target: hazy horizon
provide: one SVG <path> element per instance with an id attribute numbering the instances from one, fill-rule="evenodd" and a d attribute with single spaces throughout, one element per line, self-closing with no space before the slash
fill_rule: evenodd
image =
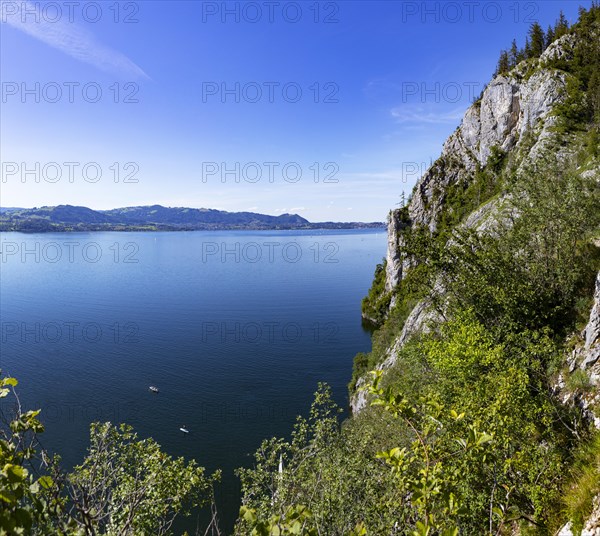
<path id="1" fill-rule="evenodd" d="M 44 205 L 27 207 L 5 206 L 0 206 L 0 210 L 33 210 L 48 207 L 50 208 L 58 206 L 69 206 L 81 208 L 87 208 L 96 211 L 101 212 L 113 210 L 118 210 L 127 208 L 160 206 L 164 208 L 173 209 L 181 208 L 184 209 L 209 210 L 216 210 L 222 212 L 236 213 L 237 212 L 253 212 L 259 214 L 272 216 L 295 215 L 305 218 L 301 214 L 293 213 L 283 213 L 271 214 L 253 211 L 233 211 L 212 207 L 175 206 L 170 206 L 159 203 L 153 203 L 146 205 L 134 205 L 118 206 L 106 208 L 98 208 L 81 205 L 73 205 L 69 203 L 61 203 L 58 205 Z M 357 220 L 348 220 L 348 221 L 338 223 L 350 223 L 354 221 L 361 223 L 372 223 L 367 221 Z M 309 222 L 313 222 L 316 220 L 310 220 L 306 218 Z"/>

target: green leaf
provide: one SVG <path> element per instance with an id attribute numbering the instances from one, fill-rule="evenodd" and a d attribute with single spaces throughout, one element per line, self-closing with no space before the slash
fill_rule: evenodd
<path id="1" fill-rule="evenodd" d="M 17 465 L 11 464 L 6 464 L 3 469 L 3 472 L 5 472 L 9 481 L 12 483 L 22 482 L 26 477 L 28 473 L 27 469 Z"/>
<path id="2" fill-rule="evenodd" d="M 481 433 L 477 441 L 478 446 L 479 445 L 483 444 L 488 443 L 493 440 L 493 437 L 490 435 L 485 433 Z"/>
<path id="3" fill-rule="evenodd" d="M 257 518 L 255 511 L 243 505 L 240 509 L 240 517 L 241 517 L 246 521 L 252 524 L 256 524 Z"/>
<path id="4" fill-rule="evenodd" d="M 0 500 L 5 502 L 6 503 L 11 504 L 15 504 L 16 502 L 16 498 L 15 494 L 7 489 L 0 489 Z"/>
<path id="5" fill-rule="evenodd" d="M 18 385 L 18 380 L 14 378 L 10 377 L 6 377 L 8 378 L 5 378 L 0 381 L 0 385 L 4 386 L 5 385 L 9 385 L 14 387 Z"/>
<path id="6" fill-rule="evenodd" d="M 53 480 L 50 476 L 43 476 L 38 479 L 38 483 L 45 489 L 50 489 L 53 485 L 54 481 Z"/>
<path id="7" fill-rule="evenodd" d="M 418 536 L 427 536 L 430 532 L 430 527 L 426 526 L 423 522 L 419 521 L 416 522 L 417 531 L 414 533 Z"/>

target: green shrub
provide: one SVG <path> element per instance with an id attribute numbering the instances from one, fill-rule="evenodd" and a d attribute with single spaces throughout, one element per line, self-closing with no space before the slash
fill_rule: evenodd
<path id="1" fill-rule="evenodd" d="M 377 326 L 381 325 L 387 316 L 391 295 L 385 292 L 386 270 L 387 263 L 385 257 L 380 265 L 379 263 L 376 267 L 372 285 L 367 295 L 362 301 L 362 316 Z"/>
<path id="2" fill-rule="evenodd" d="M 574 534 L 579 535 L 583 528 L 584 522 L 589 516 L 593 508 L 593 500 L 600 492 L 600 433 L 596 432 L 593 436 L 579 446 L 575 454 L 575 460 L 570 471 L 570 477 L 564 488 L 564 508 L 567 519 L 571 521 Z"/>
<path id="3" fill-rule="evenodd" d="M 569 391 L 576 392 L 581 392 L 585 393 L 589 392 L 592 388 L 592 386 L 589 374 L 585 370 L 578 368 L 572 373 L 567 375 L 566 380 L 566 386 Z"/>

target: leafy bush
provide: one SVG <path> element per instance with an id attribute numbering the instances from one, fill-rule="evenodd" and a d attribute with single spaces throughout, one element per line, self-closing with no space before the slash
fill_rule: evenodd
<path id="1" fill-rule="evenodd" d="M 211 503 L 213 496 L 213 486 L 220 476 L 219 471 L 209 477 L 194 461 L 186 462 L 181 458 L 174 459 L 163 452 L 158 444 L 151 439 L 139 439 L 128 425 L 116 427 L 109 423 L 91 425 L 91 441 L 88 457 L 68 475 L 60 469 L 59 459 L 50 459 L 40 446 L 37 436 L 45 430 L 38 418 L 39 410 L 22 412 L 14 388 L 18 382 L 13 378 L 0 378 L 0 398 L 5 398 L 12 393 L 16 401 L 15 408 L 7 413 L 2 407 L 0 434 L 0 534 L 14 535 L 23 534 L 72 536 L 114 534 L 147 534 L 168 535 L 173 533 L 172 525 L 177 515 L 187 515 L 192 508 Z"/>
<path id="2" fill-rule="evenodd" d="M 294 507 L 301 505 L 311 513 L 304 529 L 331 536 L 352 534 L 363 523 L 370 533 L 384 534 L 396 521 L 402 508 L 401 496 L 394 489 L 394 478 L 376 458 L 377 445 L 392 447 L 394 438 L 404 436 L 407 432 L 388 416 L 378 419 L 376 423 L 369 417 L 354 419 L 341 426 L 339 420 L 340 409 L 332 402 L 330 388 L 320 384 L 308 418 L 298 418 L 290 440 L 273 438 L 264 441 L 255 454 L 255 465 L 251 468 L 238 470 L 242 485 L 242 507 L 244 512 L 251 511 L 255 517 L 250 519 L 242 517 L 238 522 L 236 534 L 249 534 L 257 525 L 285 520 Z"/>
<path id="3" fill-rule="evenodd" d="M 40 411 L 22 412 L 14 388 L 18 383 L 16 379 L 11 377 L 0 377 L 0 399 L 7 398 L 10 394 L 15 400 L 15 410 L 7 412 L 5 405 L 0 412 L 0 534 L 32 534 L 36 526 L 43 525 L 50 515 L 55 514 L 60 503 L 55 500 L 53 494 L 55 485 L 49 471 L 38 471 L 38 463 L 47 470 L 49 465 L 40 460 L 37 439 L 37 435 L 45 431 L 38 417 Z"/>
<path id="4" fill-rule="evenodd" d="M 386 318 L 391 298 L 391 294 L 385 292 L 386 270 L 386 259 L 383 259 L 382 263 L 376 266 L 373 282 L 368 294 L 362 301 L 362 316 L 377 326 L 381 325 Z"/>
<path id="5" fill-rule="evenodd" d="M 153 439 L 139 439 L 130 426 L 124 425 L 117 427 L 109 423 L 94 423 L 91 427 L 91 436 L 88 456 L 68 477 L 69 493 L 75 505 L 70 514 L 80 527 L 93 527 L 94 533 L 109 534 L 168 534 L 177 515 L 187 515 L 192 508 L 210 503 L 213 483 L 219 479 L 219 472 L 210 477 L 205 476 L 203 468 L 194 461 L 186 463 L 183 458 L 174 459 L 163 452 Z"/>

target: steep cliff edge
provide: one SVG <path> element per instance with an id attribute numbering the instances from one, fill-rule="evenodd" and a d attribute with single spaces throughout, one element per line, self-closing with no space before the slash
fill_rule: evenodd
<path id="1" fill-rule="evenodd" d="M 574 76 L 556 66 L 573 61 L 578 40 L 569 33 L 551 44 L 539 58 L 523 61 L 509 72 L 496 76 L 485 89 L 480 98 L 467 110 L 459 127 L 445 142 L 440 156 L 416 183 L 407 207 L 390 211 L 388 218 L 388 237 L 384 271 L 385 278 L 374 300 L 382 311 L 369 317 L 386 318 L 398 304 L 399 288 L 414 260 L 404 253 L 405 229 L 423 227 L 436 234 L 460 226 L 483 232 L 493 227 L 501 216 L 507 195 L 501 184 L 507 175 L 517 176 L 544 158 L 544 152 L 550 152 L 566 160 L 580 149 L 580 144 L 565 134 L 558 109 L 570 100 L 570 85 Z M 400 333 L 388 347 L 383 358 L 378 360 L 377 368 L 385 369 L 394 364 L 397 353 L 413 335 L 425 331 L 440 320 L 438 312 L 432 310 L 428 298 L 424 297 L 404 314 Z M 352 412 L 358 412 L 365 406 L 366 398 L 360 388 L 365 382 L 366 377 L 355 378 L 350 401 Z"/>
<path id="2" fill-rule="evenodd" d="M 420 397 L 420 379 L 435 374 L 437 358 L 443 362 L 455 353 L 459 356 L 447 370 L 458 371 L 462 359 L 467 359 L 472 345 L 478 346 L 477 336 L 466 344 L 446 327 L 457 323 L 453 315 L 476 310 L 507 356 L 515 337 L 528 341 L 516 345 L 517 360 L 526 355 L 525 345 L 536 344 L 549 333 L 554 355 L 537 372 L 542 382 L 570 447 L 562 451 L 563 481 L 552 500 L 557 510 L 547 517 L 554 533 L 559 536 L 600 535 L 600 434 L 593 429 L 600 430 L 600 243 L 598 188 L 600 181 L 600 99 L 599 6 L 593 6 L 594 16 L 581 24 L 550 44 L 538 58 L 525 60 L 495 76 L 477 101 L 467 110 L 458 129 L 445 141 L 440 156 L 416 183 L 407 206 L 391 211 L 388 217 L 388 239 L 384 270 L 380 270 L 377 299 L 368 303 L 386 307 L 372 316 L 380 319 L 371 354 L 356 363 L 350 390 L 350 407 L 354 415 L 372 415 L 368 386 L 372 383 L 368 369 L 379 370 L 381 384 Z M 578 243 L 589 260 L 572 270 L 582 269 L 580 282 L 562 295 L 571 305 L 557 301 L 531 325 L 528 319 L 546 308 L 542 303 L 554 290 L 538 286 L 540 306 L 510 277 L 481 276 L 487 269 L 510 270 L 510 255 L 514 255 L 514 270 L 527 279 L 537 280 L 530 270 L 557 270 L 546 282 L 553 287 L 563 277 L 576 279 L 569 264 L 554 263 L 567 250 L 551 249 L 562 240 Z M 559 223 L 554 227 L 552 217 L 561 220 L 561 191 L 539 185 L 556 181 L 564 186 L 564 203 L 577 212 L 580 194 L 559 178 L 570 174 L 575 183 L 592 185 L 596 198 L 581 215 L 581 232 L 566 240 Z M 499 253 L 493 239 L 522 234 L 522 219 L 535 218 L 538 205 L 549 225 L 538 225 L 528 245 L 534 247 L 522 260 L 527 263 L 543 249 L 547 259 L 536 268 L 535 262 L 522 270 L 520 247 L 529 240 L 512 242 L 514 249 Z M 431 341 L 460 340 L 431 362 Z M 509 312 L 506 326 L 499 328 L 494 317 L 498 310 L 498 321 L 513 307 L 523 309 L 522 313 Z M 490 299 L 488 282 L 493 280 L 498 300 Z M 515 522 L 509 532 L 521 535 L 522 523 Z M 543 195 L 558 199 L 553 208 Z M 462 326 L 469 325 L 464 316 L 457 322 Z M 580 202 L 585 203 L 585 186 L 581 191 Z M 489 252 L 479 255 L 475 252 L 490 247 Z M 460 293 L 464 288 L 473 294 L 465 296 Z M 504 365 L 509 370 L 514 364 L 508 360 Z M 558 306 L 564 310 L 552 318 Z M 479 380 L 471 379 L 473 389 Z"/>
<path id="3" fill-rule="evenodd" d="M 396 302 L 393 292 L 397 287 L 410 263 L 401 255 L 402 231 L 406 226 L 426 226 L 432 231 L 438 230 L 441 218 L 444 222 L 460 219 L 462 215 L 448 203 L 448 198 L 476 183 L 479 173 L 487 167 L 497 168 L 508 153 L 517 156 L 524 163 L 533 160 L 552 139 L 558 118 L 553 113 L 555 106 L 566 99 L 566 73 L 546 65 L 554 57 L 568 58 L 573 45 L 571 36 L 565 36 L 549 47 L 540 59 L 523 62 L 508 74 L 495 77 L 484 91 L 480 99 L 468 109 L 460 125 L 444 144 L 441 155 L 417 182 L 407 207 L 390 211 L 388 218 L 388 242 L 386 255 L 384 293 L 391 295 L 387 301 L 378 296 L 374 300 L 392 308 Z M 468 208 L 475 209 L 484 201 L 481 197 L 495 193 L 480 189 Z M 373 321 L 375 314 L 364 314 Z M 482 223 L 476 220 L 467 224 L 474 225 Z"/>
<path id="4" fill-rule="evenodd" d="M 408 206 L 408 216 L 412 225 L 424 225 L 435 231 L 442 216 L 447 195 L 451 186 L 460 185 L 466 186 L 473 181 L 477 170 L 485 167 L 492 156 L 511 152 L 516 153 L 522 145 L 527 145 L 521 158 L 524 162 L 535 159 L 539 155 L 541 148 L 553 138 L 558 117 L 552 114 L 556 105 L 564 101 L 566 97 L 566 74 L 547 65 L 549 60 L 556 57 L 567 58 L 572 56 L 573 37 L 567 35 L 556 42 L 537 60 L 523 62 L 507 75 L 500 75 L 493 79 L 484 91 L 480 99 L 467 110 L 460 125 L 444 144 L 441 155 L 417 182 Z M 389 218 L 386 278 L 385 291 L 392 291 L 401 280 L 403 271 L 402 258 L 398 251 L 400 223 L 403 219 L 401 209 L 392 211 Z M 530 139 L 525 135 L 533 131 L 536 141 L 531 146 Z"/>

